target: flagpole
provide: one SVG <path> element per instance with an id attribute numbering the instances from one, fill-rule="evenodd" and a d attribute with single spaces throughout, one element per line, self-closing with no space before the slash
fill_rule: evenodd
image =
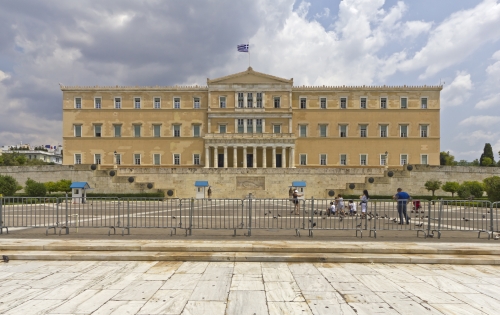
<path id="1" fill-rule="evenodd" d="M 249 44 L 249 40 L 248 42 L 248 49 L 249 63 L 249 69 L 250 67 L 250 53 Z"/>

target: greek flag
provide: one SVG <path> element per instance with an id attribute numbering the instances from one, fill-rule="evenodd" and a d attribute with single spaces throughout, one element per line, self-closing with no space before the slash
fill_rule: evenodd
<path id="1" fill-rule="evenodd" d="M 237 45 L 237 48 L 238 52 L 248 52 L 249 50 L 249 45 L 247 44 L 240 44 L 242 45 Z"/>

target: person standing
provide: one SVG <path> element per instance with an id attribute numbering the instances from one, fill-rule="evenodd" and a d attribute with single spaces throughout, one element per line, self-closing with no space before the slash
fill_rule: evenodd
<path id="1" fill-rule="evenodd" d="M 330 206 L 327 210 L 327 214 L 328 216 L 333 215 L 337 214 L 336 213 L 336 208 L 333 201 L 332 203 L 331 201 Z"/>
<path id="2" fill-rule="evenodd" d="M 402 191 L 402 189 L 398 188 L 396 193 L 393 197 L 393 199 L 397 200 L 397 206 L 398 212 L 400 219 L 400 225 L 404 224 L 403 220 L 405 220 L 407 225 L 408 224 L 410 219 L 407 214 L 407 202 L 411 199 L 410 195 L 406 192 Z"/>
<path id="3" fill-rule="evenodd" d="M 298 197 L 303 196 L 298 194 L 298 190 L 294 190 L 292 197 L 293 203 L 294 203 L 294 207 L 295 215 L 299 215 L 300 214 L 299 209 L 299 202 Z"/>
<path id="4" fill-rule="evenodd" d="M 367 190 L 363 190 L 363 195 L 360 196 L 361 202 L 360 201 L 362 215 L 361 216 L 362 218 L 366 216 L 367 207 L 367 203 L 369 199 L 369 194 Z"/>
<path id="5" fill-rule="evenodd" d="M 207 193 L 209 201 L 210 199 L 211 201 L 212 189 L 211 191 L 211 186 L 209 186 Z"/>

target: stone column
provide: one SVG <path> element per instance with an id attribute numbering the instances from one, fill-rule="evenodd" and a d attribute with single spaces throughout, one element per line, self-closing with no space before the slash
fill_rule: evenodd
<path id="1" fill-rule="evenodd" d="M 255 146 L 253 146 L 253 168 L 256 168 L 257 166 L 257 147 Z"/>
<path id="2" fill-rule="evenodd" d="M 243 121 L 244 125 L 243 123 L 244 130 L 243 133 L 247 133 L 247 119 L 244 119 Z"/>
<path id="3" fill-rule="evenodd" d="M 282 167 L 285 168 L 286 168 L 287 163 L 286 162 L 286 147 L 283 146 L 282 149 Z"/>
<path id="4" fill-rule="evenodd" d="M 291 159 L 290 168 L 295 168 L 295 149 L 292 145 L 290 154 Z"/>
<path id="5" fill-rule="evenodd" d="M 218 146 L 214 146 L 214 168 L 218 168 Z"/>
<path id="6" fill-rule="evenodd" d="M 289 129 L 288 133 L 292 133 L 292 127 L 293 129 L 292 122 L 292 118 L 289 118 L 289 128 L 287 129 Z"/>
<path id="7" fill-rule="evenodd" d="M 272 148 L 272 168 L 276 168 L 276 148 L 274 145 Z"/>
<path id="8" fill-rule="evenodd" d="M 210 150 L 209 146 L 205 146 L 205 164 L 204 168 L 209 168 L 210 160 Z"/>
<path id="9" fill-rule="evenodd" d="M 228 168 L 228 161 L 227 150 L 228 152 L 227 148 L 229 147 L 225 146 L 224 147 L 224 168 Z"/>
<path id="10" fill-rule="evenodd" d="M 239 167 L 237 165 L 237 146 L 234 146 L 233 149 L 233 167 L 235 168 Z"/>
<path id="11" fill-rule="evenodd" d="M 262 151 L 263 149 L 262 165 L 263 163 L 262 167 L 265 168 L 267 167 L 267 157 L 266 155 L 267 151 L 267 147 L 265 146 L 263 146 Z"/>
<path id="12" fill-rule="evenodd" d="M 256 132 L 257 123 L 256 125 L 256 119 L 254 119 L 253 122 L 252 126 L 253 128 L 252 132 L 255 134 Z"/>
<path id="13" fill-rule="evenodd" d="M 265 134 L 266 133 L 265 130 L 265 120 L 266 119 L 262 118 L 262 133 Z"/>
<path id="14" fill-rule="evenodd" d="M 246 169 L 247 167 L 247 148 L 245 145 L 243 148 L 243 168 Z"/>

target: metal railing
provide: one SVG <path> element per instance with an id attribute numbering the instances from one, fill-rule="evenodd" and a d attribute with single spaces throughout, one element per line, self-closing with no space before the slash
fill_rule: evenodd
<path id="1" fill-rule="evenodd" d="M 252 230 L 294 230 L 298 237 L 302 231 L 308 231 L 308 236 L 313 236 L 313 231 L 333 231 L 337 230 L 354 231 L 362 237 L 364 231 L 377 238 L 377 231 L 415 231 L 418 237 L 421 231 L 425 237 L 441 237 L 442 232 L 465 231 L 478 232 L 478 237 L 487 232 L 489 239 L 499 232 L 500 220 L 500 202 L 491 203 L 487 201 L 449 200 L 420 201 L 416 200 L 373 200 L 368 202 L 365 207 L 357 200 L 338 202 L 331 199 L 312 199 L 299 200 L 297 204 L 291 199 L 257 199 L 250 196 L 244 199 L 190 199 L 168 198 L 91 198 L 81 199 L 44 197 L 40 198 L 20 197 L 0 197 L 0 234 L 13 228 L 46 228 L 46 235 L 50 229 L 68 234 L 71 229 L 88 228 L 108 228 L 108 235 L 115 234 L 117 229 L 121 229 L 122 235 L 134 228 L 157 228 L 170 229 L 172 236 L 179 229 L 185 230 L 186 235 L 192 235 L 192 230 L 233 230 L 235 236 L 238 230 L 246 230 L 245 235 L 252 236 Z M 335 201 L 336 209 L 335 213 L 330 213 L 330 203 Z"/>

